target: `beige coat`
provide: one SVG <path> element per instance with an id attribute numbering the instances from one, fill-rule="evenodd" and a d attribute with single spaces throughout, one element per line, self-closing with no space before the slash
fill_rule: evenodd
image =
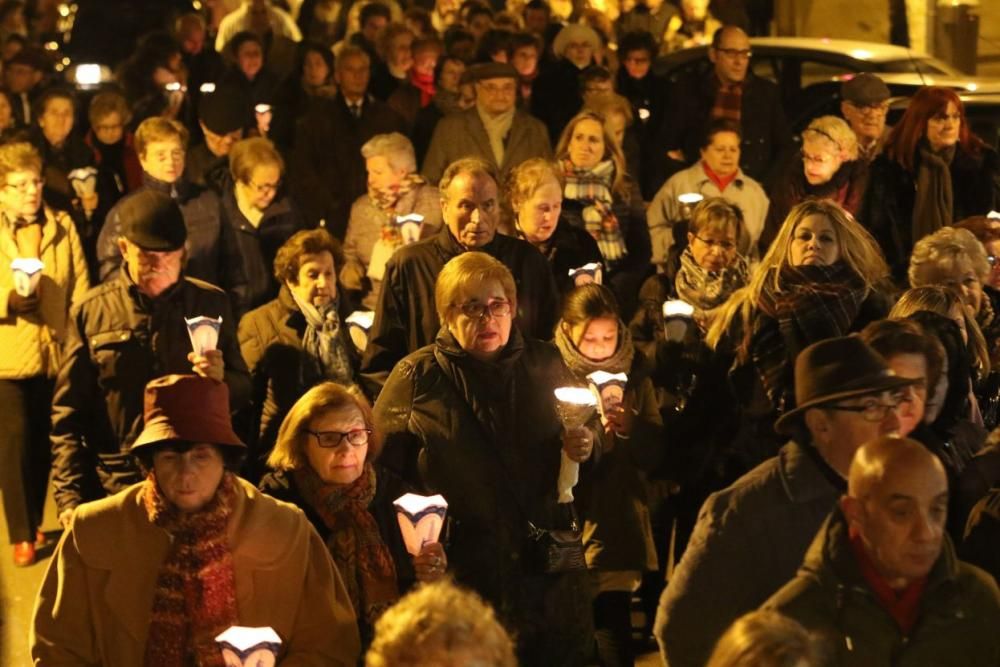
<path id="1" fill-rule="evenodd" d="M 40 258 L 45 266 L 39 284 L 40 306 L 36 312 L 19 317 L 8 311 L 8 297 L 14 285 L 11 261 L 19 256 L 12 227 L 0 216 L 0 351 L 0 379 L 14 379 L 45 375 L 54 377 L 59 367 L 59 349 L 65 337 L 67 319 L 71 304 L 77 301 L 89 288 L 87 267 L 79 237 L 72 221 L 66 213 L 46 208 L 42 234 Z"/>
<path id="2" fill-rule="evenodd" d="M 109 498 L 79 506 L 70 528 L 63 534 L 38 594 L 29 641 L 35 666 L 98 665 L 105 667 L 134 667 L 142 665 L 157 577 L 169 549 L 170 536 L 149 522 L 143 506 L 140 482 Z M 235 572 L 236 595 L 240 626 L 271 626 L 283 640 L 278 662 L 282 667 L 355 666 L 361 650 L 356 619 L 347 592 L 322 541 L 300 509 L 266 496 L 241 479 L 229 527 L 229 540 Z"/>

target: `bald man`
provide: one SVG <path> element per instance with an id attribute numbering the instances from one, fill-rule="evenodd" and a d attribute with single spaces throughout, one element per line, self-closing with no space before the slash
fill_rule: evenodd
<path id="1" fill-rule="evenodd" d="M 958 559 L 945 530 L 948 502 L 947 476 L 940 460 L 915 440 L 886 437 L 870 442 L 858 450 L 850 467 L 847 493 L 818 533 L 797 576 L 764 605 L 800 622 L 803 626 L 829 638 L 836 659 L 832 663 L 843 667 L 889 665 L 949 667 L 997 666 L 1000 662 L 1000 595 L 992 576 Z"/>

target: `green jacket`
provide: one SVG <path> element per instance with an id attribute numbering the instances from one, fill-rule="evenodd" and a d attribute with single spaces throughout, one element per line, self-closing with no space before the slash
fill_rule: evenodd
<path id="1" fill-rule="evenodd" d="M 817 535 L 796 578 L 784 586 L 764 605 L 796 620 L 829 640 L 834 665 L 846 667 L 958 667 L 997 666 L 1000 662 L 1000 594 L 994 580 L 980 569 L 957 559 L 951 540 L 945 535 L 942 551 L 929 576 L 917 622 L 909 636 L 905 636 L 892 617 L 879 603 L 863 577 L 849 543 L 847 523 L 840 510 L 836 508 Z"/>

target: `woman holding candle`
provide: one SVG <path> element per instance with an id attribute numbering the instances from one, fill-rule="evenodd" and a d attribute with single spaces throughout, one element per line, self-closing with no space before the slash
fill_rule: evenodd
<path id="1" fill-rule="evenodd" d="M 588 665 L 592 640 L 591 611 L 585 572 L 567 567 L 552 571 L 544 561 L 544 543 L 530 540 L 540 530 L 550 539 L 552 529 L 567 530 L 571 523 L 570 509 L 556 502 L 561 452 L 575 463 L 589 459 L 595 436 L 586 426 L 564 431 L 557 414 L 553 391 L 570 379 L 554 346 L 524 337 L 512 323 L 518 306 L 516 286 L 508 268 L 485 253 L 469 251 L 450 260 L 436 279 L 435 302 L 442 326 L 435 342 L 407 356 L 394 367 L 375 405 L 375 420 L 387 433 L 380 464 L 411 486 L 445 496 L 454 524 L 449 535 L 448 560 L 456 581 L 483 595 L 518 637 L 518 654 L 521 665 Z"/>
<path id="2" fill-rule="evenodd" d="M 51 396 L 71 304 L 79 300 L 89 287 L 87 267 L 81 243 L 71 218 L 42 205 L 41 157 L 27 142 L 0 146 L 0 350 L 0 401 L 5 415 L 0 421 L 0 483 L 10 540 L 14 547 L 14 561 L 17 566 L 31 565 L 35 559 L 36 530 L 41 521 L 48 476 L 49 431 Z M 16 286 L 13 262 L 33 259 L 41 261 L 40 278 L 36 274 L 34 290 Z"/>
<path id="3" fill-rule="evenodd" d="M 301 508 L 324 540 L 345 583 L 358 618 L 363 645 L 370 641 L 374 624 L 378 617 L 398 599 L 400 583 L 435 581 L 445 575 L 448 560 L 439 542 L 426 543 L 410 565 L 393 555 L 404 553 L 391 499 L 384 497 L 374 463 L 381 451 L 382 438 L 373 419 L 370 405 L 360 393 L 326 381 L 313 387 L 299 399 L 283 421 L 275 447 L 268 459 L 268 466 L 275 470 L 261 481 L 260 488 L 267 493 Z"/>
<path id="4" fill-rule="evenodd" d="M 378 300 L 385 265 L 392 253 L 404 244 L 400 219 L 409 216 L 417 227 L 417 238 L 426 238 L 436 233 L 441 227 L 440 195 L 436 186 L 426 183 L 417 172 L 417 165 L 412 142 L 399 132 L 375 136 L 363 145 L 361 150 L 368 174 L 368 193 L 356 200 L 351 209 L 344 244 L 345 263 L 341 270 L 340 279 L 346 289 L 360 293 L 364 306 L 373 310 Z"/>
<path id="5" fill-rule="evenodd" d="M 584 523 L 584 542 L 588 565 L 598 593 L 594 601 L 594 616 L 597 643 L 602 665 L 631 665 L 634 659 L 631 649 L 630 599 L 641 583 L 643 573 L 658 569 L 647 500 L 646 472 L 656 468 L 663 456 L 662 423 L 653 386 L 648 375 L 646 358 L 633 347 L 630 332 L 620 318 L 616 299 L 607 287 L 590 284 L 578 287 L 567 295 L 554 339 L 565 363 L 580 384 L 588 383 L 599 370 L 609 374 L 626 374 L 627 380 L 622 401 L 605 400 L 601 410 L 602 432 L 590 476 L 586 476 L 575 494 Z"/>

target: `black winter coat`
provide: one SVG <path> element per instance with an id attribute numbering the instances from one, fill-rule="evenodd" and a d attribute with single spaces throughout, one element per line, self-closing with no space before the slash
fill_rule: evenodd
<path id="1" fill-rule="evenodd" d="M 907 171 L 898 163 L 883 153 L 875 159 L 870 168 L 867 192 L 858 218 L 872 233 L 882 248 L 894 277 L 905 284 L 910 255 L 917 240 L 913 238 L 912 218 L 916 192 L 916 174 Z M 980 156 L 971 155 L 958 146 L 951 167 L 953 198 L 952 222 L 958 222 L 967 217 L 985 214 L 1000 207 L 1000 157 L 995 150 L 986 147 Z"/>
<path id="2" fill-rule="evenodd" d="M 387 263 L 382 287 L 362 366 L 370 393 L 376 394 L 395 364 L 405 356 L 433 342 L 440 328 L 434 297 L 436 278 L 447 261 L 465 251 L 444 225 L 438 235 L 398 249 Z M 511 270 L 517 287 L 518 296 L 516 325 L 527 335 L 541 339 L 550 339 L 558 316 L 558 298 L 551 268 L 543 255 L 527 242 L 497 233 L 492 242 L 480 249 L 500 261 Z"/>
<path id="3" fill-rule="evenodd" d="M 142 295 L 124 270 L 116 278 L 91 290 L 72 309 L 62 361 L 55 385 L 52 413 L 53 482 L 56 501 L 61 511 L 116 492 L 142 479 L 128 449 L 143 429 L 143 391 L 148 381 L 169 374 L 190 374 L 193 368 L 187 357 L 192 348 L 184 317 L 223 317 L 217 348 L 222 351 L 231 409 L 238 410 L 250 399 L 250 377 L 237 344 L 235 323 L 227 296 L 221 289 L 198 280 L 184 277 L 155 300 Z"/>
<path id="4" fill-rule="evenodd" d="M 742 138 L 740 166 L 745 174 L 761 182 L 767 182 L 770 170 L 789 144 L 791 139 L 779 89 L 774 83 L 748 73 L 742 94 L 741 117 Z M 657 154 L 663 156 L 667 151 L 679 149 L 683 152 L 686 166 L 699 160 L 701 145 L 708 125 L 711 121 L 711 111 L 714 104 L 718 83 L 714 72 L 706 73 L 696 72 L 676 82 L 671 91 L 671 103 L 667 109 L 655 140 Z M 661 184 L 667 178 L 664 172 Z"/>
<path id="5" fill-rule="evenodd" d="M 521 665 L 585 665 L 592 640 L 591 612 L 585 573 L 542 574 L 532 561 L 528 537 L 528 521 L 542 528 L 567 528 L 567 509 L 556 504 L 561 445 L 561 424 L 556 413 L 553 392 L 569 375 L 555 346 L 522 337 L 515 327 L 497 362 L 481 363 L 464 353 L 450 333 L 443 327 L 435 342 L 406 357 L 393 370 L 375 406 L 375 419 L 385 432 L 385 444 L 379 463 L 413 486 L 445 496 L 453 521 L 448 554 L 450 567 L 458 583 L 471 588 L 484 597 L 516 633 Z"/>
<path id="6" fill-rule="evenodd" d="M 221 201 L 226 221 L 232 226 L 241 263 L 246 280 L 246 309 L 253 309 L 277 297 L 279 286 L 274 276 L 274 262 L 278 249 L 295 233 L 305 227 L 300 213 L 288 196 L 276 197 L 271 205 L 266 209 L 258 226 L 252 225 L 238 208 L 234 192 L 230 191 Z"/>
<path id="7" fill-rule="evenodd" d="M 360 154 L 361 146 L 377 134 L 405 131 L 404 120 L 385 104 L 369 98 L 363 103 L 360 118 L 355 118 L 351 113 L 343 96 L 339 94 L 331 99 L 315 99 L 297 125 L 288 181 L 292 186 L 292 195 L 300 205 L 308 225 L 315 226 L 321 219 L 334 237 L 342 240 L 345 235 L 351 204 L 367 190 L 367 175 L 365 163 Z"/>
<path id="8" fill-rule="evenodd" d="M 576 285 L 569 275 L 569 271 L 590 263 L 603 263 L 600 251 L 594 238 L 584 230 L 571 225 L 560 219 L 543 252 L 551 267 L 559 293 L 564 296 Z"/>

